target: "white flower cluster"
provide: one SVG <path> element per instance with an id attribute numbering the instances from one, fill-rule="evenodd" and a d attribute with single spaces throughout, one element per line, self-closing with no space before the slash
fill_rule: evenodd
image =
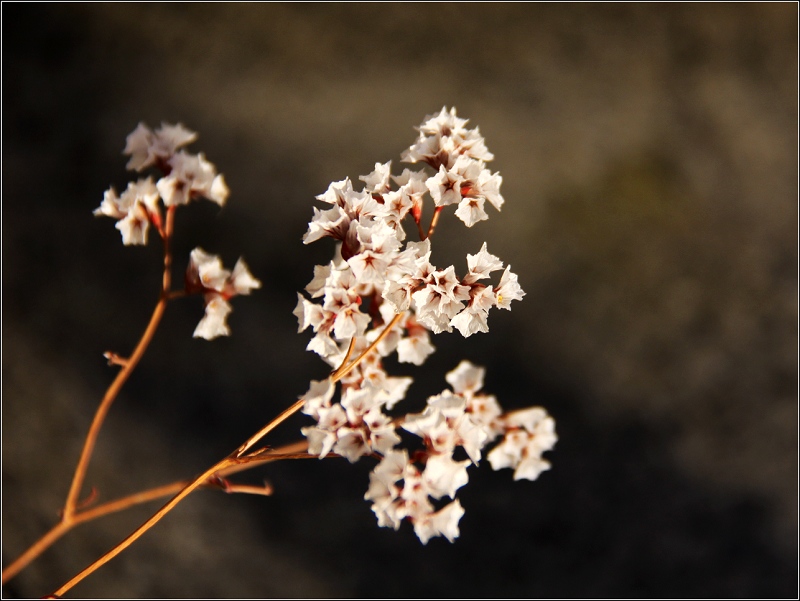
<path id="1" fill-rule="evenodd" d="M 147 243 L 147 236 L 150 224 L 160 227 L 162 219 L 158 201 L 163 199 L 164 206 L 187 204 L 191 198 L 206 197 L 221 206 L 226 202 L 229 192 L 222 175 L 217 174 L 215 166 L 206 160 L 203 154 L 193 155 L 178 149 L 195 141 L 198 135 L 180 125 L 164 124 L 154 132 L 141 122 L 134 131 L 127 136 L 126 146 L 123 153 L 131 157 L 127 165 L 128 169 L 140 172 L 149 167 L 156 167 L 165 175 L 155 182 L 151 177 L 130 183 L 122 195 L 118 196 L 113 186 L 106 192 L 103 201 L 93 214 L 109 216 L 118 220 L 116 227 L 120 230 L 124 245 L 143 245 Z"/>
<path id="2" fill-rule="evenodd" d="M 465 361 L 445 376 L 452 388 L 428 399 L 426 408 L 422 413 L 405 416 L 401 428 L 422 438 L 426 449 L 410 458 L 406 449 L 383 453 L 383 458 L 370 475 L 370 487 L 364 498 L 373 502 L 372 508 L 380 526 L 390 526 L 397 530 L 403 519 L 409 519 L 423 544 L 433 537 L 441 535 L 452 541 L 459 534 L 458 523 L 464 511 L 455 495 L 457 490 L 468 482 L 467 467 L 479 462 L 484 447 L 502 436 L 503 440 L 487 456 L 494 470 L 506 467 L 516 468 L 515 479 L 535 480 L 541 472 L 549 468 L 549 463 L 541 458 L 542 453 L 552 449 L 557 439 L 552 418 L 542 409 L 537 407 L 503 415 L 501 407 L 494 396 L 481 394 L 485 370 Z M 453 455 L 459 447 L 466 453 L 467 459 L 456 461 Z M 439 509 L 432 502 L 447 497 L 453 500 Z"/>
<path id="3" fill-rule="evenodd" d="M 303 240 L 307 244 L 328 236 L 338 242 L 334 258 L 329 264 L 315 267 L 313 280 L 305 287 L 310 299 L 299 293 L 295 310 L 300 332 L 311 326 L 314 335 L 307 347 L 336 368 L 355 356 L 362 358 L 344 377 L 313 382 L 304 399 L 304 412 L 316 420 L 316 424 L 302 429 L 312 454 L 324 457 L 333 452 L 353 462 L 366 455 L 382 458 L 371 475 L 367 500 L 371 500 L 380 525 L 397 529 L 404 518 L 410 521 L 422 543 L 441 535 L 452 541 L 459 534 L 458 523 L 464 512 L 455 492 L 468 481 L 467 466 L 479 461 L 487 444 L 503 439 L 487 456 L 493 469 L 514 468 L 516 479 L 534 479 L 550 465 L 540 455 L 555 445 L 554 421 L 539 407 L 504 415 L 495 397 L 480 394 L 484 370 L 464 361 L 446 378 L 453 388 L 429 399 L 424 412 L 394 419 L 385 413 L 404 398 L 413 379 L 388 376 L 381 361 L 396 351 L 398 362 L 421 365 L 434 350 L 429 334 L 457 330 L 465 337 L 488 330 L 487 315 L 493 306 L 509 310 L 511 301 L 524 297 L 516 275 L 483 245 L 477 253 L 466 255 L 467 273 L 459 278 L 453 265 L 441 270 L 431 263 L 430 233 L 444 206 L 458 204 L 455 214 L 469 227 L 488 217 L 483 208 L 487 200 L 499 210 L 504 201 L 499 191 L 502 178 L 485 168 L 485 162 L 493 159 L 477 129 L 466 129 L 467 120 L 444 108 L 439 114 L 427 117 L 414 144 L 401 155 L 404 162 L 427 164 L 432 172 L 404 170 L 400 176 L 391 176 L 391 162 L 376 165 L 372 173 L 359 178 L 365 186 L 357 191 L 349 178 L 332 184 L 318 199 L 331 207 L 324 210 L 316 209 Z M 401 441 L 397 427 L 422 438 L 424 448 L 413 453 L 397 448 Z M 416 224 L 421 240 L 407 242 L 402 223 L 409 216 Z M 435 206 L 430 229 L 421 226 L 425 198 Z M 337 379 L 341 379 L 341 401 L 333 402 Z M 493 272 L 502 272 L 494 284 L 490 282 Z M 456 460 L 453 453 L 463 453 L 468 458 Z M 443 497 L 454 499 L 442 507 Z"/>
<path id="4" fill-rule="evenodd" d="M 188 293 L 202 293 L 205 301 L 205 314 L 194 331 L 193 336 L 211 340 L 221 335 L 230 335 L 230 330 L 226 323 L 227 315 L 233 310 L 227 300 L 236 295 L 249 295 L 251 290 L 261 288 L 261 283 L 251 275 L 243 259 L 238 260 L 232 272 L 223 268 L 221 260 L 218 256 L 209 254 L 197 247 L 190 254 L 190 262 L 185 275 L 185 288 Z"/>
<path id="5" fill-rule="evenodd" d="M 146 245 L 150 226 L 154 226 L 162 237 L 166 237 L 161 202 L 169 211 L 196 198 L 204 197 L 222 206 L 228 198 L 229 191 L 223 177 L 202 153 L 194 155 L 180 149 L 196 140 L 197 134 L 180 125 L 163 124 L 154 131 L 140 123 L 127 138 L 123 154 L 131 156 L 126 168 L 140 172 L 149 167 L 159 169 L 163 176 L 154 182 L 152 176 L 130 183 L 120 197 L 113 187 L 106 191 L 102 203 L 93 213 L 97 216 L 115 217 L 124 245 Z M 194 336 L 210 340 L 231 333 L 225 320 L 232 309 L 228 301 L 233 295 L 249 294 L 252 289 L 260 287 L 260 282 L 252 276 L 243 260 L 239 259 L 232 272 L 223 269 L 220 258 L 198 248 L 191 252 L 190 261 L 185 278 L 185 293 L 190 294 L 203 294 L 205 302 L 205 315 L 196 328 Z"/>
<path id="6" fill-rule="evenodd" d="M 408 333 L 396 339 L 400 361 L 421 364 L 433 348 L 426 333 L 416 326 L 438 333 L 456 328 L 464 336 L 488 331 L 487 316 L 491 307 L 510 308 L 510 303 L 525 296 L 509 266 L 504 270 L 497 285 L 484 283 L 494 271 L 503 270 L 503 261 L 488 252 L 485 242 L 477 255 L 467 255 L 468 274 L 459 279 L 453 265 L 440 270 L 430 262 L 431 244 L 420 225 L 424 198 L 429 195 L 438 211 L 450 204 L 459 203 L 456 214 L 468 226 L 488 217 L 482 207 L 487 199 L 499 209 L 503 202 L 499 192 L 501 177 L 484 168 L 484 161 L 493 159 L 477 129 L 465 129 L 467 121 L 444 109 L 437 115 L 428 117 L 421 127 L 418 141 L 402 155 L 405 162 L 425 162 L 438 172 L 434 174 L 406 169 L 399 177 L 390 176 L 391 162 L 375 165 L 374 172 L 359 178 L 366 186 L 357 192 L 349 179 L 335 182 L 317 199 L 332 206 L 325 211 L 316 208 L 303 242 L 307 244 L 328 236 L 339 242 L 337 255 L 328 265 L 315 267 L 314 278 L 306 288 L 312 299 L 323 298 L 321 303 L 312 302 L 299 293 L 296 311 L 301 331 L 310 326 L 316 334 L 307 347 L 332 362 L 342 353 L 342 343 L 355 336 L 365 336 L 371 324 L 379 326 L 391 315 L 408 311 L 410 315 L 400 329 Z M 404 244 L 407 235 L 401 223 L 409 214 L 417 224 L 424 240 Z"/>

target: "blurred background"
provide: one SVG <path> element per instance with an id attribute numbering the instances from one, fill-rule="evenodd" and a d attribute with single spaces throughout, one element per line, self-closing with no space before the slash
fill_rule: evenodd
<path id="1" fill-rule="evenodd" d="M 433 263 L 464 269 L 466 252 L 475 253 L 482 243 L 512 266 L 528 296 L 509 312 L 492 312 L 489 334 L 436 336 L 437 350 L 423 369 L 398 365 L 395 373 L 416 376 L 405 407 L 413 412 L 446 386 L 443 375 L 464 358 L 487 367 L 486 389 L 510 409 L 541 404 L 555 417 L 560 440 L 549 457 L 554 467 L 535 482 L 513 482 L 509 472 L 474 467 L 460 497 L 466 512 L 456 544 L 438 538 L 423 547 L 407 524 L 398 532 L 379 528 L 364 496 L 372 463 L 304 460 L 268 466 L 242 476 L 244 482 L 271 481 L 276 493 L 269 498 L 199 491 L 121 556 L 73 589 L 74 597 L 796 597 L 797 591 L 797 83 L 797 5 L 764 3 L 699 5 L 451 4 L 3 5 L 3 194 L 2 551 L 4 567 L 55 523 L 95 407 L 117 370 L 106 365 L 102 352 L 129 353 L 149 319 L 160 285 L 160 243 L 124 248 L 113 221 L 91 216 L 110 184 L 122 190 L 131 178 L 120 150 L 137 123 L 181 122 L 201 136 L 189 150 L 207 153 L 232 188 L 227 207 L 201 201 L 177 212 L 176 273 L 196 245 L 221 256 L 229 266 L 242 254 L 265 286 L 251 297 L 234 299 L 230 338 L 209 342 L 190 337 L 204 310 L 196 297 L 172 303 L 150 349 L 110 413 L 87 478 L 105 500 L 198 473 L 234 448 L 327 373 L 291 314 L 300 291 L 333 250 L 327 242 L 301 244 L 315 201 L 331 181 L 370 173 L 375 162 L 398 161 L 424 117 L 446 105 L 479 126 L 503 178 L 504 210 L 469 230 L 451 216 L 437 230 Z M 130 532 L 159 506 L 155 503 L 77 527 L 4 588 L 3 597 L 38 597 L 51 592 Z M 295 441 L 307 419 L 298 415 L 275 433 L 272 444 Z"/>

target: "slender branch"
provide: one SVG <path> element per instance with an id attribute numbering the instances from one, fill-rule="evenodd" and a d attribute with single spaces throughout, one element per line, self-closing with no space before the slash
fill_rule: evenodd
<path id="1" fill-rule="evenodd" d="M 250 485 L 233 483 L 223 479 L 220 482 L 220 486 L 223 492 L 230 494 L 250 494 L 262 496 L 271 496 L 273 493 L 273 487 L 265 481 L 263 485 Z"/>
<path id="2" fill-rule="evenodd" d="M 8 566 L 2 571 L 2 583 L 4 584 L 15 576 L 54 543 L 74 525 L 74 521 L 68 522 L 60 521 L 44 535 Z"/>
<path id="3" fill-rule="evenodd" d="M 345 362 L 352 352 L 355 338 L 351 339 L 350 346 L 343 362 L 333 373 L 330 377 L 332 383 L 339 381 L 361 362 L 385 337 L 405 313 L 399 313 L 390 321 L 374 341 L 354 360 L 349 364 L 345 366 Z M 241 457 L 260 440 L 281 423 L 302 408 L 306 400 L 302 398 L 257 432 L 240 447 L 236 453 L 236 457 Z"/>
<path id="4" fill-rule="evenodd" d="M 332 372 L 331 376 L 334 377 L 342 368 L 342 367 L 346 365 L 350 358 L 354 349 L 356 343 L 357 337 L 353 336 L 351 339 L 345 356 L 338 368 Z"/>
<path id="5" fill-rule="evenodd" d="M 432 217 L 430 225 L 427 234 L 423 239 L 430 238 L 433 234 L 439 219 L 441 212 L 444 207 L 436 207 L 436 208 Z"/>
<path id="6" fill-rule="evenodd" d="M 54 597 L 60 597 L 89 575 L 104 565 L 123 551 L 160 520 L 187 496 L 217 472 L 236 463 L 236 458 L 229 456 L 208 469 L 193 480 L 159 510 L 120 543 L 86 568 L 53 593 Z"/>
<path id="7" fill-rule="evenodd" d="M 416 223 L 418 229 L 418 233 L 421 241 L 425 240 L 427 236 L 425 231 L 420 220 L 417 220 Z"/>
<path id="8" fill-rule="evenodd" d="M 235 457 L 241 457 L 261 439 L 272 430 L 299 410 L 305 404 L 305 399 L 301 398 L 291 406 L 262 428 L 255 434 L 248 439 L 235 453 Z"/>
<path id="9" fill-rule="evenodd" d="M 131 356 L 126 360 L 101 401 L 86 437 L 79 461 L 76 467 L 67 498 L 62 512 L 62 521 L 68 523 L 75 514 L 78 500 L 92 454 L 101 428 L 113 402 L 143 355 L 152 339 L 164 313 L 168 299 L 167 295 L 171 284 L 171 265 L 172 259 L 170 247 L 170 242 L 174 225 L 174 206 L 167 209 L 167 214 L 164 241 L 164 268 L 161 294 L 147 327 Z"/>
<path id="10" fill-rule="evenodd" d="M 104 565 L 123 551 L 150 529 L 186 497 L 199 487 L 204 485 L 221 474 L 233 473 L 259 465 L 283 459 L 295 458 L 316 457 L 306 453 L 281 452 L 272 454 L 268 451 L 257 456 L 236 457 L 234 453 L 219 462 L 188 483 L 176 483 L 184 487 L 158 511 L 115 547 L 90 565 L 53 593 L 53 597 L 60 597 L 85 578 Z M 284 451 L 290 451 L 307 445 L 306 440 L 277 450 Z M 236 488 L 240 488 L 242 492 L 253 492 L 255 488 L 241 485 L 233 487 L 232 492 L 237 492 Z M 156 490 L 163 491 L 168 487 L 162 487 L 142 494 L 153 494 Z M 265 494 L 265 487 L 258 487 L 261 494 Z M 64 532 L 58 532 L 53 540 L 59 537 Z M 166 485 L 170 487 L 176 485 Z"/>
<path id="11" fill-rule="evenodd" d="M 2 584 L 9 581 L 71 529 L 80 524 L 141 504 L 176 494 L 192 481 L 182 480 L 146 490 L 75 512 L 69 521 L 60 521 L 13 562 L 2 571 Z M 302 452 L 307 448 L 307 440 L 301 440 L 260 454 L 216 473 L 215 476 L 223 477 L 279 460 L 312 457 L 318 456 Z M 240 492 L 237 490 L 229 492 Z"/>
<path id="12" fill-rule="evenodd" d="M 378 336 L 354 361 L 343 368 L 343 367 L 338 368 L 331 377 L 332 382 L 336 382 L 340 380 L 359 364 L 368 354 L 374 350 L 381 341 L 388 335 L 391 330 L 400 320 L 405 315 L 404 311 L 403 313 L 398 313 L 385 327 Z"/>

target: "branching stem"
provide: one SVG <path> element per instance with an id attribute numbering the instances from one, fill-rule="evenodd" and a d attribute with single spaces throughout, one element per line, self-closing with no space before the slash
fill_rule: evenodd
<path id="1" fill-rule="evenodd" d="M 193 491 L 211 479 L 242 464 L 260 463 L 271 458 L 260 451 L 250 456 L 246 452 L 277 426 L 299 410 L 305 404 L 305 399 L 300 399 L 253 435 L 234 452 L 205 471 L 186 485 L 158 511 L 115 547 L 91 564 L 56 591 L 53 596 L 59 597 L 122 552 L 151 528 Z M 372 352 L 404 315 L 400 313 L 389 322 L 374 341 L 353 361 L 345 365 L 349 352 L 347 354 L 341 366 L 335 370 L 331 377 L 332 382 L 337 382 L 358 365 L 368 354 Z M 350 351 L 354 344 L 351 340 Z"/>
<path id="2" fill-rule="evenodd" d="M 120 366 L 120 370 L 103 397 L 95 413 L 84 443 L 61 514 L 61 521 L 20 556 L 2 572 L 2 583 L 6 582 L 24 568 L 66 532 L 79 523 L 97 517 L 93 512 L 103 506 L 94 507 L 94 510 L 81 511 L 79 499 L 91 458 L 100 432 L 109 411 L 123 386 L 134 370 L 151 342 L 165 311 L 170 295 L 172 257 L 170 244 L 174 228 L 174 220 L 175 206 L 167 208 L 165 228 L 158 231 L 163 237 L 164 251 L 162 286 L 159 298 L 146 329 L 130 357 L 124 359 L 111 352 L 109 359 L 111 363 Z M 113 509 L 104 513 L 117 510 Z"/>
<path id="3" fill-rule="evenodd" d="M 2 572 L 2 583 L 4 584 L 15 576 L 42 553 L 73 528 L 83 523 L 130 508 L 134 506 L 177 494 L 192 481 L 182 480 L 146 490 L 88 508 L 75 511 L 69 521 L 61 521 L 31 546 Z M 295 443 L 264 452 L 255 457 L 249 457 L 245 461 L 215 473 L 213 477 L 223 477 L 279 460 L 317 457 L 304 452 L 307 447 L 307 440 L 302 440 Z M 225 492 L 253 492 L 240 484 L 227 488 Z M 208 482 L 205 486 L 220 488 Z M 264 487 L 259 487 L 263 495 Z"/>

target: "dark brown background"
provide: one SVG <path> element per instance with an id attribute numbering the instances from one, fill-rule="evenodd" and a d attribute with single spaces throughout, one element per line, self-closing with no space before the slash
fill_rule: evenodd
<path id="1" fill-rule="evenodd" d="M 555 416 L 561 440 L 550 457 L 554 468 L 532 484 L 480 467 L 460 496 L 466 511 L 456 545 L 437 539 L 424 548 L 408 528 L 379 529 L 364 497 L 370 465 L 307 461 L 272 466 L 249 477 L 270 479 L 277 491 L 271 499 L 198 492 L 127 552 L 73 590 L 75 595 L 119 597 L 549 597 L 795 597 L 797 585 L 797 6 L 789 3 L 690 5 L 393 4 L 389 5 L 3 5 L 3 565 L 53 525 L 95 405 L 113 376 L 101 356 L 108 349 L 127 354 L 147 321 L 159 284 L 159 246 L 125 248 L 111 220 L 91 217 L 109 184 L 122 189 L 128 180 L 120 150 L 138 122 L 180 121 L 201 134 L 195 146 L 223 171 L 232 191 L 228 207 L 199 203 L 178 213 L 178 266 L 196 244 L 232 263 L 242 253 L 265 288 L 234 303 L 231 338 L 208 343 L 190 338 L 203 309 L 196 298 L 174 303 L 148 354 L 111 412 L 88 477 L 105 499 L 195 473 L 228 452 L 326 373 L 291 314 L 296 297 L 331 247 L 300 244 L 316 196 L 333 180 L 369 173 L 375 161 L 398 160 L 424 116 L 452 104 L 482 130 L 504 180 L 505 209 L 466 233 L 459 221 L 442 223 L 433 261 L 458 265 L 486 239 L 490 249 L 512 265 L 529 295 L 510 312 L 494 312 L 487 335 L 442 337 L 406 402 L 411 411 L 445 386 L 443 376 L 463 357 L 488 366 L 487 387 L 509 408 L 541 403 Z M 3 596 L 39 596 L 53 590 L 141 522 L 153 506 L 84 525 L 67 536 L 5 588 Z M 293 441 L 305 421 L 298 416 L 275 435 L 274 443 Z"/>

